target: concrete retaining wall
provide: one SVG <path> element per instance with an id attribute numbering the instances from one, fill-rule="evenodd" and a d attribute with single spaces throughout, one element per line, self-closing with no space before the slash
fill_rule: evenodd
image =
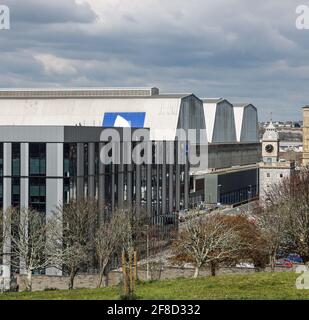
<path id="1" fill-rule="evenodd" d="M 37 276 L 33 275 L 33 291 L 41 291 L 51 289 L 57 289 L 61 290 L 68 289 L 68 277 L 60 276 Z M 150 274 L 152 279 L 156 280 L 161 279 L 173 279 L 183 277 L 187 278 L 192 277 L 195 269 L 189 268 L 166 267 L 160 272 L 159 268 L 152 268 Z M 96 288 L 98 281 L 98 275 L 78 275 L 75 280 L 74 288 L 77 289 L 83 288 L 87 289 Z M 223 274 L 244 274 L 255 273 L 254 269 L 225 268 L 220 268 L 217 272 L 218 275 Z M 110 286 L 118 285 L 122 278 L 122 273 L 118 271 L 113 271 L 108 274 L 108 277 L 106 283 Z M 18 276 L 17 279 L 19 286 L 19 291 L 25 291 L 25 282 L 26 278 L 22 276 Z M 138 276 L 140 280 L 146 280 L 146 273 L 145 269 L 139 269 Z M 207 268 L 200 271 L 200 276 L 210 276 L 210 270 Z M 277 268 L 276 272 L 289 271 L 293 271 L 293 269 Z M 266 269 L 265 271 L 270 271 Z"/>

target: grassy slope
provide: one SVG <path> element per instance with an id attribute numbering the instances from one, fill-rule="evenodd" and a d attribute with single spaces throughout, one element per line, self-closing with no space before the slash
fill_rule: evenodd
<path id="1" fill-rule="evenodd" d="M 297 290 L 295 287 L 295 282 L 297 275 L 291 272 L 286 273 L 261 273 L 245 275 L 226 275 L 213 278 L 185 279 L 181 279 L 143 283 L 138 286 L 136 293 L 139 299 L 147 299 L 151 300 L 162 299 L 172 300 L 177 299 L 183 300 L 188 299 L 200 299 L 204 300 L 221 299 L 309 299 L 309 290 Z M 0 300 L 13 299 L 49 299 L 56 299 L 61 300 L 72 299 L 113 300 L 119 298 L 119 287 L 110 287 L 112 288 L 88 290 L 88 289 L 68 291 L 51 291 L 27 293 L 14 293 L 0 294 Z"/>

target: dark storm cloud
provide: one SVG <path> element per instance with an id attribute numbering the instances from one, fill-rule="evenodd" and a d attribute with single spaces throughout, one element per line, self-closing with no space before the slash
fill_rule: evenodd
<path id="1" fill-rule="evenodd" d="M 88 4 L 76 5 L 75 1 L 73 0 L 56 1 L 52 0 L 5 0 L 7 1 L 2 0 L 1 3 L 9 6 L 11 13 L 11 19 L 13 23 L 23 23 L 25 22 L 33 24 L 38 24 L 61 23 L 71 22 L 88 23 L 93 21 L 97 18 L 94 12 L 93 12 Z"/>
<path id="2" fill-rule="evenodd" d="M 256 103 L 263 118 L 272 110 L 277 117 L 300 118 L 299 108 L 309 102 L 307 84 L 309 80 L 309 31 L 298 31 L 295 27 L 295 8 L 301 1 L 288 0 L 284 1 L 274 0 L 262 3 L 251 0 L 212 1 L 208 0 L 172 0 L 168 1 L 158 0 L 85 0 L 81 5 L 72 0 L 53 1 L 17 0 L 6 1 L 0 0 L 1 4 L 7 4 L 11 10 L 12 30 L 0 33 L 1 60 L 0 65 L 0 86 L 6 87 L 27 86 L 134 86 L 157 85 L 165 91 L 191 91 L 201 96 L 217 96 Z"/>

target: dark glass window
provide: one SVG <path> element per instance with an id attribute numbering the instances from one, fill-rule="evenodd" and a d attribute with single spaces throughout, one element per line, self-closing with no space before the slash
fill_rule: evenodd
<path id="1" fill-rule="evenodd" d="M 0 143 L 0 175 L 2 178 L 3 174 L 3 143 Z"/>
<path id="2" fill-rule="evenodd" d="M 12 178 L 12 206 L 14 206 L 15 207 L 20 205 L 20 178 Z"/>
<path id="3" fill-rule="evenodd" d="M 40 212 L 46 212 L 46 143 L 29 143 L 29 177 L 30 175 L 29 182 L 29 205 L 31 208 Z"/>
<path id="4" fill-rule="evenodd" d="M 3 143 L 0 143 L 0 208 L 4 207 L 3 206 Z"/>
<path id="5" fill-rule="evenodd" d="M 45 212 L 46 204 L 46 179 L 44 178 L 30 178 L 29 181 L 29 204 L 31 208 L 38 211 Z"/>
<path id="6" fill-rule="evenodd" d="M 74 198 L 74 191 L 76 188 L 76 184 L 77 162 L 77 144 L 72 143 L 72 144 L 68 143 L 64 144 L 64 191 L 64 203 L 69 203 L 70 199 Z"/>
<path id="7" fill-rule="evenodd" d="M 0 185 L 0 204 L 2 208 L 3 205 L 3 178 L 1 178 Z"/>
<path id="8" fill-rule="evenodd" d="M 20 176 L 20 143 L 12 143 L 12 176 Z"/>
<path id="9" fill-rule="evenodd" d="M 13 207 L 18 207 L 20 204 L 20 172 L 21 174 L 20 166 L 21 150 L 20 143 L 12 143 L 12 186 L 11 184 L 12 192 L 12 196 L 11 203 Z"/>
<path id="10" fill-rule="evenodd" d="M 29 166 L 30 166 L 29 170 L 30 176 L 45 176 L 46 174 L 46 144 L 44 143 L 31 143 L 29 146 L 29 152 L 30 162 Z"/>

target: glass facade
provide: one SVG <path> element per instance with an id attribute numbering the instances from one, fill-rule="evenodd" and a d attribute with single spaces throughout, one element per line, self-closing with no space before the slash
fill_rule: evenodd
<path id="1" fill-rule="evenodd" d="M 3 162 L 3 143 L 0 143 L 0 202 L 1 210 L 3 207 Z M 2 264 L 3 263 L 2 258 L 3 260 L 3 256 L 0 253 L 0 264 Z M 3 234 L 1 230 L 0 234 L 1 242 L 0 240 L 1 244 L 3 239 Z M 1 251 L 2 249 L 2 248 L 0 249 Z"/>
<path id="2" fill-rule="evenodd" d="M 63 174 L 57 177 L 48 177 L 46 165 L 47 161 L 47 143 L 29 143 L 28 177 L 21 177 L 21 143 L 12 143 L 11 165 L 12 169 L 11 178 L 11 200 L 12 206 L 19 207 L 21 202 L 21 178 L 28 182 L 28 197 L 29 207 L 42 213 L 46 213 L 46 179 L 63 179 L 63 204 L 68 203 L 72 200 L 83 197 L 92 196 L 104 205 L 104 212 L 111 212 L 118 207 L 120 208 L 132 206 L 144 212 L 149 211 L 153 216 L 158 217 L 177 211 L 184 207 L 184 165 L 179 166 L 177 170 L 175 165 L 152 164 L 130 165 L 109 164 L 104 166 L 103 170 L 100 174 L 100 142 L 63 143 Z M 0 201 L 3 206 L 3 144 L 0 144 Z M 176 180 L 179 188 L 176 194 Z M 99 183 L 103 189 L 99 190 Z M 135 147 L 134 142 L 131 147 Z M 169 174 L 172 174 L 171 180 Z"/>
<path id="3" fill-rule="evenodd" d="M 64 159 L 64 204 L 68 204 L 71 199 L 75 199 L 76 197 L 76 187 L 77 165 L 77 144 L 75 143 L 67 143 L 63 145 Z"/>
<path id="4" fill-rule="evenodd" d="M 145 164 L 138 165 L 132 164 L 113 164 L 103 165 L 100 161 L 100 146 L 104 143 L 94 136 L 94 142 L 90 136 L 90 142 L 86 142 L 78 135 L 74 135 L 70 132 L 65 138 L 68 143 L 58 142 L 39 143 L 35 142 L 14 143 L 0 144 L 0 200 L 3 207 L 3 164 L 5 159 L 10 159 L 10 164 L 4 167 L 12 170 L 6 175 L 5 186 L 11 189 L 11 204 L 16 207 L 29 204 L 29 208 L 42 213 L 42 220 L 60 203 L 63 194 L 63 205 L 75 199 L 81 199 L 88 196 L 95 198 L 100 206 L 102 217 L 113 212 L 116 208 L 134 208 L 137 214 L 148 212 L 149 218 L 153 217 L 152 223 L 157 223 L 166 227 L 173 225 L 169 221 L 174 217 L 174 227 L 177 222 L 171 211 L 175 211 L 177 207 L 176 197 L 176 180 L 180 188 L 183 179 L 181 168 L 176 169 L 176 165 L 155 164 L 151 165 Z M 59 172 L 59 160 L 63 165 L 63 172 Z M 170 172 L 173 177 L 171 187 L 169 177 Z M 178 189 L 178 207 L 181 193 Z M 11 150 L 9 155 L 3 153 L 7 150 Z M 174 192 L 169 196 L 169 187 Z M 62 185 L 63 180 L 63 190 L 59 189 Z M 21 158 L 28 154 L 27 158 Z M 43 269 L 38 273 L 44 273 Z M 131 149 L 135 146 L 133 142 Z M 8 194 L 6 198 L 10 199 Z"/>
<path id="5" fill-rule="evenodd" d="M 0 203 L 2 209 L 3 206 L 3 143 L 0 143 Z"/>
<path id="6" fill-rule="evenodd" d="M 33 209 L 45 213 L 46 209 L 46 143 L 30 143 L 29 146 L 29 206 Z"/>
<path id="7" fill-rule="evenodd" d="M 11 183 L 12 189 L 12 196 L 11 203 L 13 207 L 19 207 L 20 205 L 20 178 L 21 170 L 20 166 L 21 160 L 21 147 L 20 143 L 13 143 L 12 146 L 12 179 Z"/>

